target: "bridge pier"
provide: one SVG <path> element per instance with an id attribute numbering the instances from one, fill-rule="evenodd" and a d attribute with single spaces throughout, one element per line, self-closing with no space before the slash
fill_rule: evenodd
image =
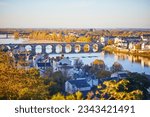
<path id="1" fill-rule="evenodd" d="M 62 47 L 62 53 L 66 53 L 65 46 L 66 45 L 61 45 Z"/>
<path id="2" fill-rule="evenodd" d="M 31 45 L 32 50 L 31 51 L 31 52 L 34 56 L 36 53 L 36 46 L 35 45 Z"/>
<path id="3" fill-rule="evenodd" d="M 41 51 L 42 54 L 46 53 L 46 46 L 44 45 L 42 45 L 42 53 Z"/>
<path id="4" fill-rule="evenodd" d="M 93 49 L 91 45 L 89 47 L 89 53 L 92 53 L 93 51 Z"/>
<path id="5" fill-rule="evenodd" d="M 56 54 L 55 50 L 55 46 L 54 45 L 50 45 L 52 46 L 52 52 L 50 52 L 54 54 L 55 52 Z"/>
<path id="6" fill-rule="evenodd" d="M 84 51 L 84 45 L 80 45 L 80 49 L 79 53 L 85 52 Z"/>

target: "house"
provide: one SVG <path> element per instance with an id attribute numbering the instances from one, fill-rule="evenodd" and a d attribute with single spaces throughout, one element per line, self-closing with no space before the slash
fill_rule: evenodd
<path id="1" fill-rule="evenodd" d="M 103 35 L 100 39 L 100 41 L 103 45 L 107 44 L 107 43 L 109 39 L 109 37 L 103 37 Z"/>
<path id="2" fill-rule="evenodd" d="M 119 47 L 127 49 L 129 44 L 128 43 L 127 41 L 123 41 L 125 42 L 120 42 L 116 45 Z"/>
<path id="3" fill-rule="evenodd" d="M 70 66 L 71 64 L 71 59 L 70 61 L 68 57 L 66 58 L 61 59 L 58 63 L 58 65 L 65 65 Z"/>
<path id="4" fill-rule="evenodd" d="M 150 41 L 150 34 L 144 34 L 141 36 L 142 40 L 143 41 Z"/>
<path id="5" fill-rule="evenodd" d="M 51 67 L 51 66 L 50 62 L 38 62 L 37 65 L 38 68 L 41 69 L 46 69 Z"/>
<path id="6" fill-rule="evenodd" d="M 141 45 L 141 49 L 144 50 L 150 50 L 150 42 L 143 42 Z"/>
<path id="7" fill-rule="evenodd" d="M 54 60 L 53 61 L 53 72 L 60 71 L 61 71 L 62 68 L 66 67 L 66 68 L 71 66 L 71 60 L 68 59 L 70 58 L 64 58 L 58 61 Z"/>
<path id="8" fill-rule="evenodd" d="M 128 77 L 128 72 L 116 72 L 112 74 L 111 73 L 111 78 L 114 78 L 115 77 L 119 79 L 124 79 Z"/>
<path id="9" fill-rule="evenodd" d="M 87 83 L 92 87 L 94 86 L 98 86 L 98 79 L 97 78 L 93 76 L 90 76 L 86 78 Z"/>
<path id="10" fill-rule="evenodd" d="M 124 42 L 124 40 L 120 37 L 116 37 L 114 40 L 115 45 L 116 44 Z"/>
<path id="11" fill-rule="evenodd" d="M 128 49 L 133 49 L 135 45 L 135 43 L 131 42 L 130 42 L 128 46 Z"/>
<path id="12" fill-rule="evenodd" d="M 123 37 L 122 39 L 127 41 L 130 42 L 139 42 L 143 39 L 139 36 L 134 37 L 136 36 L 132 37 Z"/>
<path id="13" fill-rule="evenodd" d="M 80 91 L 85 92 L 91 90 L 92 87 L 97 86 L 98 86 L 99 82 L 97 78 L 93 76 L 86 76 L 88 77 L 84 77 L 80 78 L 82 77 L 74 78 L 76 79 L 66 81 L 65 86 L 65 91 L 69 93 L 73 93 L 79 90 Z"/>
<path id="14" fill-rule="evenodd" d="M 53 66 L 52 64 L 53 68 L 53 72 L 60 71 L 64 74 L 68 76 L 69 77 L 71 77 L 72 73 L 71 71 L 73 68 L 72 64 L 71 66 L 72 61 L 70 60 L 69 60 L 68 56 L 67 58 L 64 58 L 58 61 L 53 60 Z"/>
<path id="15" fill-rule="evenodd" d="M 14 48 L 12 52 L 14 53 L 12 54 L 19 54 L 26 51 L 25 47 L 19 46 L 18 46 Z"/>
<path id="16" fill-rule="evenodd" d="M 78 91 L 87 91 L 91 90 L 91 86 L 87 83 L 86 79 L 80 79 L 76 80 L 70 80 L 66 81 L 65 86 L 65 92 L 70 93 L 70 94 L 74 93 Z"/>

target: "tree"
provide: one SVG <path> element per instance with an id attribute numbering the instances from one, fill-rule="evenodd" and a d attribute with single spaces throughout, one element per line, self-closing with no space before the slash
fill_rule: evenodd
<path id="1" fill-rule="evenodd" d="M 49 93 L 51 97 L 54 93 L 55 94 L 59 92 L 62 92 L 64 90 L 65 82 L 69 79 L 66 77 L 64 77 L 61 71 L 59 71 L 52 73 L 52 74 L 45 77 L 45 82 L 44 80 L 45 84 L 49 85 L 49 89 L 48 87 L 49 91 Z"/>
<path id="2" fill-rule="evenodd" d="M 14 37 L 15 39 L 19 39 L 19 32 L 14 32 Z"/>
<path id="3" fill-rule="evenodd" d="M 83 96 L 81 92 L 79 91 L 78 91 L 73 94 L 71 94 L 66 96 L 66 100 L 83 100 Z"/>
<path id="4" fill-rule="evenodd" d="M 112 72 L 116 72 L 124 70 L 123 69 L 123 68 L 121 64 L 117 62 L 114 62 L 114 63 L 111 68 L 110 68 Z"/>
<path id="5" fill-rule="evenodd" d="M 96 74 L 97 78 L 100 78 L 98 79 L 103 78 L 110 77 L 111 76 L 111 72 L 106 70 L 102 70 L 98 71 L 98 73 Z"/>
<path id="6" fill-rule="evenodd" d="M 110 45 L 114 44 L 114 41 L 110 39 L 108 41 L 108 45 Z"/>
<path id="7" fill-rule="evenodd" d="M 135 49 L 139 50 L 140 48 L 141 50 L 141 44 L 139 43 L 135 45 Z"/>
<path id="8" fill-rule="evenodd" d="M 77 70 L 81 69 L 82 65 L 83 67 L 83 63 L 80 59 L 76 59 L 74 64 L 75 68 L 79 69 Z"/>
<path id="9" fill-rule="evenodd" d="M 0 99 L 2 99 L 9 100 L 7 99 L 13 100 L 18 99 L 16 100 L 23 99 L 28 99 L 26 100 L 33 99 L 48 99 L 48 88 L 45 84 L 44 86 L 44 80 L 41 78 L 40 78 L 38 70 L 32 69 L 27 70 L 21 69 L 17 69 L 15 66 L 15 64 L 13 58 L 9 57 L 8 53 L 0 52 L 0 82 Z"/>
<path id="10" fill-rule="evenodd" d="M 52 100 L 65 100 L 64 94 L 63 96 L 61 93 L 56 93 L 58 94 L 53 95 L 51 99 Z"/>
<path id="11" fill-rule="evenodd" d="M 87 65 L 85 65 L 82 67 L 82 71 L 87 74 L 90 74 L 91 66 Z"/>
<path id="12" fill-rule="evenodd" d="M 95 75 L 99 72 L 97 71 L 104 70 L 105 70 L 106 66 L 103 60 L 99 60 L 98 59 L 94 60 L 94 61 L 91 65 L 91 73 L 94 73 Z"/>
<path id="13" fill-rule="evenodd" d="M 129 73 L 129 77 L 127 78 L 130 82 L 130 86 L 129 84 L 128 88 L 131 92 L 131 90 L 136 90 L 137 89 L 142 91 L 143 93 L 143 99 L 146 100 L 150 99 L 150 95 L 147 89 L 150 87 L 150 81 L 144 74 L 134 73 Z"/>
<path id="14" fill-rule="evenodd" d="M 143 92 L 141 90 L 137 89 L 133 90 L 129 90 L 128 85 L 130 85 L 130 82 L 129 81 L 124 79 L 125 80 L 121 80 L 117 82 L 118 81 L 106 81 L 102 84 L 104 85 L 100 87 L 102 89 L 99 89 L 100 93 L 100 97 L 101 95 L 100 99 L 109 100 L 141 100 L 143 97 Z"/>

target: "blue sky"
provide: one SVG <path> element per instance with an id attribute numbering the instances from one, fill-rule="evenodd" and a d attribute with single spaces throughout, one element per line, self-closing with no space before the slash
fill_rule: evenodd
<path id="1" fill-rule="evenodd" d="M 150 0 L 0 0 L 0 28 L 150 28 Z"/>

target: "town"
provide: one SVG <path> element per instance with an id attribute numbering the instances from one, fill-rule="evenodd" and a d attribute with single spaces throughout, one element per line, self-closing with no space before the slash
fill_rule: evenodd
<path id="1" fill-rule="evenodd" d="M 49 94 L 52 99 L 64 99 L 62 95 L 66 96 L 66 99 L 71 99 L 71 96 L 81 93 L 82 95 L 82 99 L 97 99 L 101 98 L 108 99 L 150 99 L 150 74 L 140 73 L 135 73 L 125 69 L 123 67 L 119 62 L 115 61 L 111 67 L 108 67 L 103 60 L 99 59 L 95 59 L 89 64 L 85 64 L 81 59 L 77 58 L 73 60 L 70 58 L 69 54 L 75 54 L 86 53 L 87 55 L 90 53 L 100 53 L 101 51 L 108 52 L 112 52 L 128 54 L 149 58 L 150 58 L 150 33 L 147 31 L 135 31 L 109 30 L 98 30 L 94 29 L 84 30 L 78 30 L 78 29 L 63 31 L 62 29 L 54 30 L 34 30 L 34 29 L 30 31 L 26 30 L 8 30 L 1 29 L 0 32 L 2 40 L 13 38 L 17 40 L 21 38 L 25 40 L 28 39 L 28 43 L 16 43 L 0 44 L 1 50 L 3 53 L 7 53 L 13 60 L 13 67 L 18 70 L 30 71 L 30 69 L 35 69 L 35 70 L 46 84 L 52 84 L 49 88 Z M 118 96 L 121 92 L 115 91 L 119 94 L 117 95 L 113 92 L 106 92 L 108 87 L 108 89 L 113 89 L 113 85 L 111 88 L 109 85 L 117 83 L 125 83 L 124 88 L 129 86 L 128 80 L 129 81 L 136 86 L 131 88 L 136 90 L 128 91 L 124 89 L 130 96 L 133 92 L 137 93 L 136 95 L 127 97 L 123 93 L 124 97 Z M 137 89 L 134 87 L 139 86 L 142 85 L 144 89 L 144 93 L 142 88 Z M 143 82 L 143 84 L 134 83 L 138 81 Z M 150 61 L 148 61 L 147 65 L 150 66 Z M 113 93 L 111 98 L 109 93 Z M 51 56 L 56 53 L 56 56 Z M 146 80 L 147 84 L 144 84 L 145 82 Z M 70 95 L 67 97 L 68 93 Z M 42 43 L 39 42 L 42 41 Z"/>

